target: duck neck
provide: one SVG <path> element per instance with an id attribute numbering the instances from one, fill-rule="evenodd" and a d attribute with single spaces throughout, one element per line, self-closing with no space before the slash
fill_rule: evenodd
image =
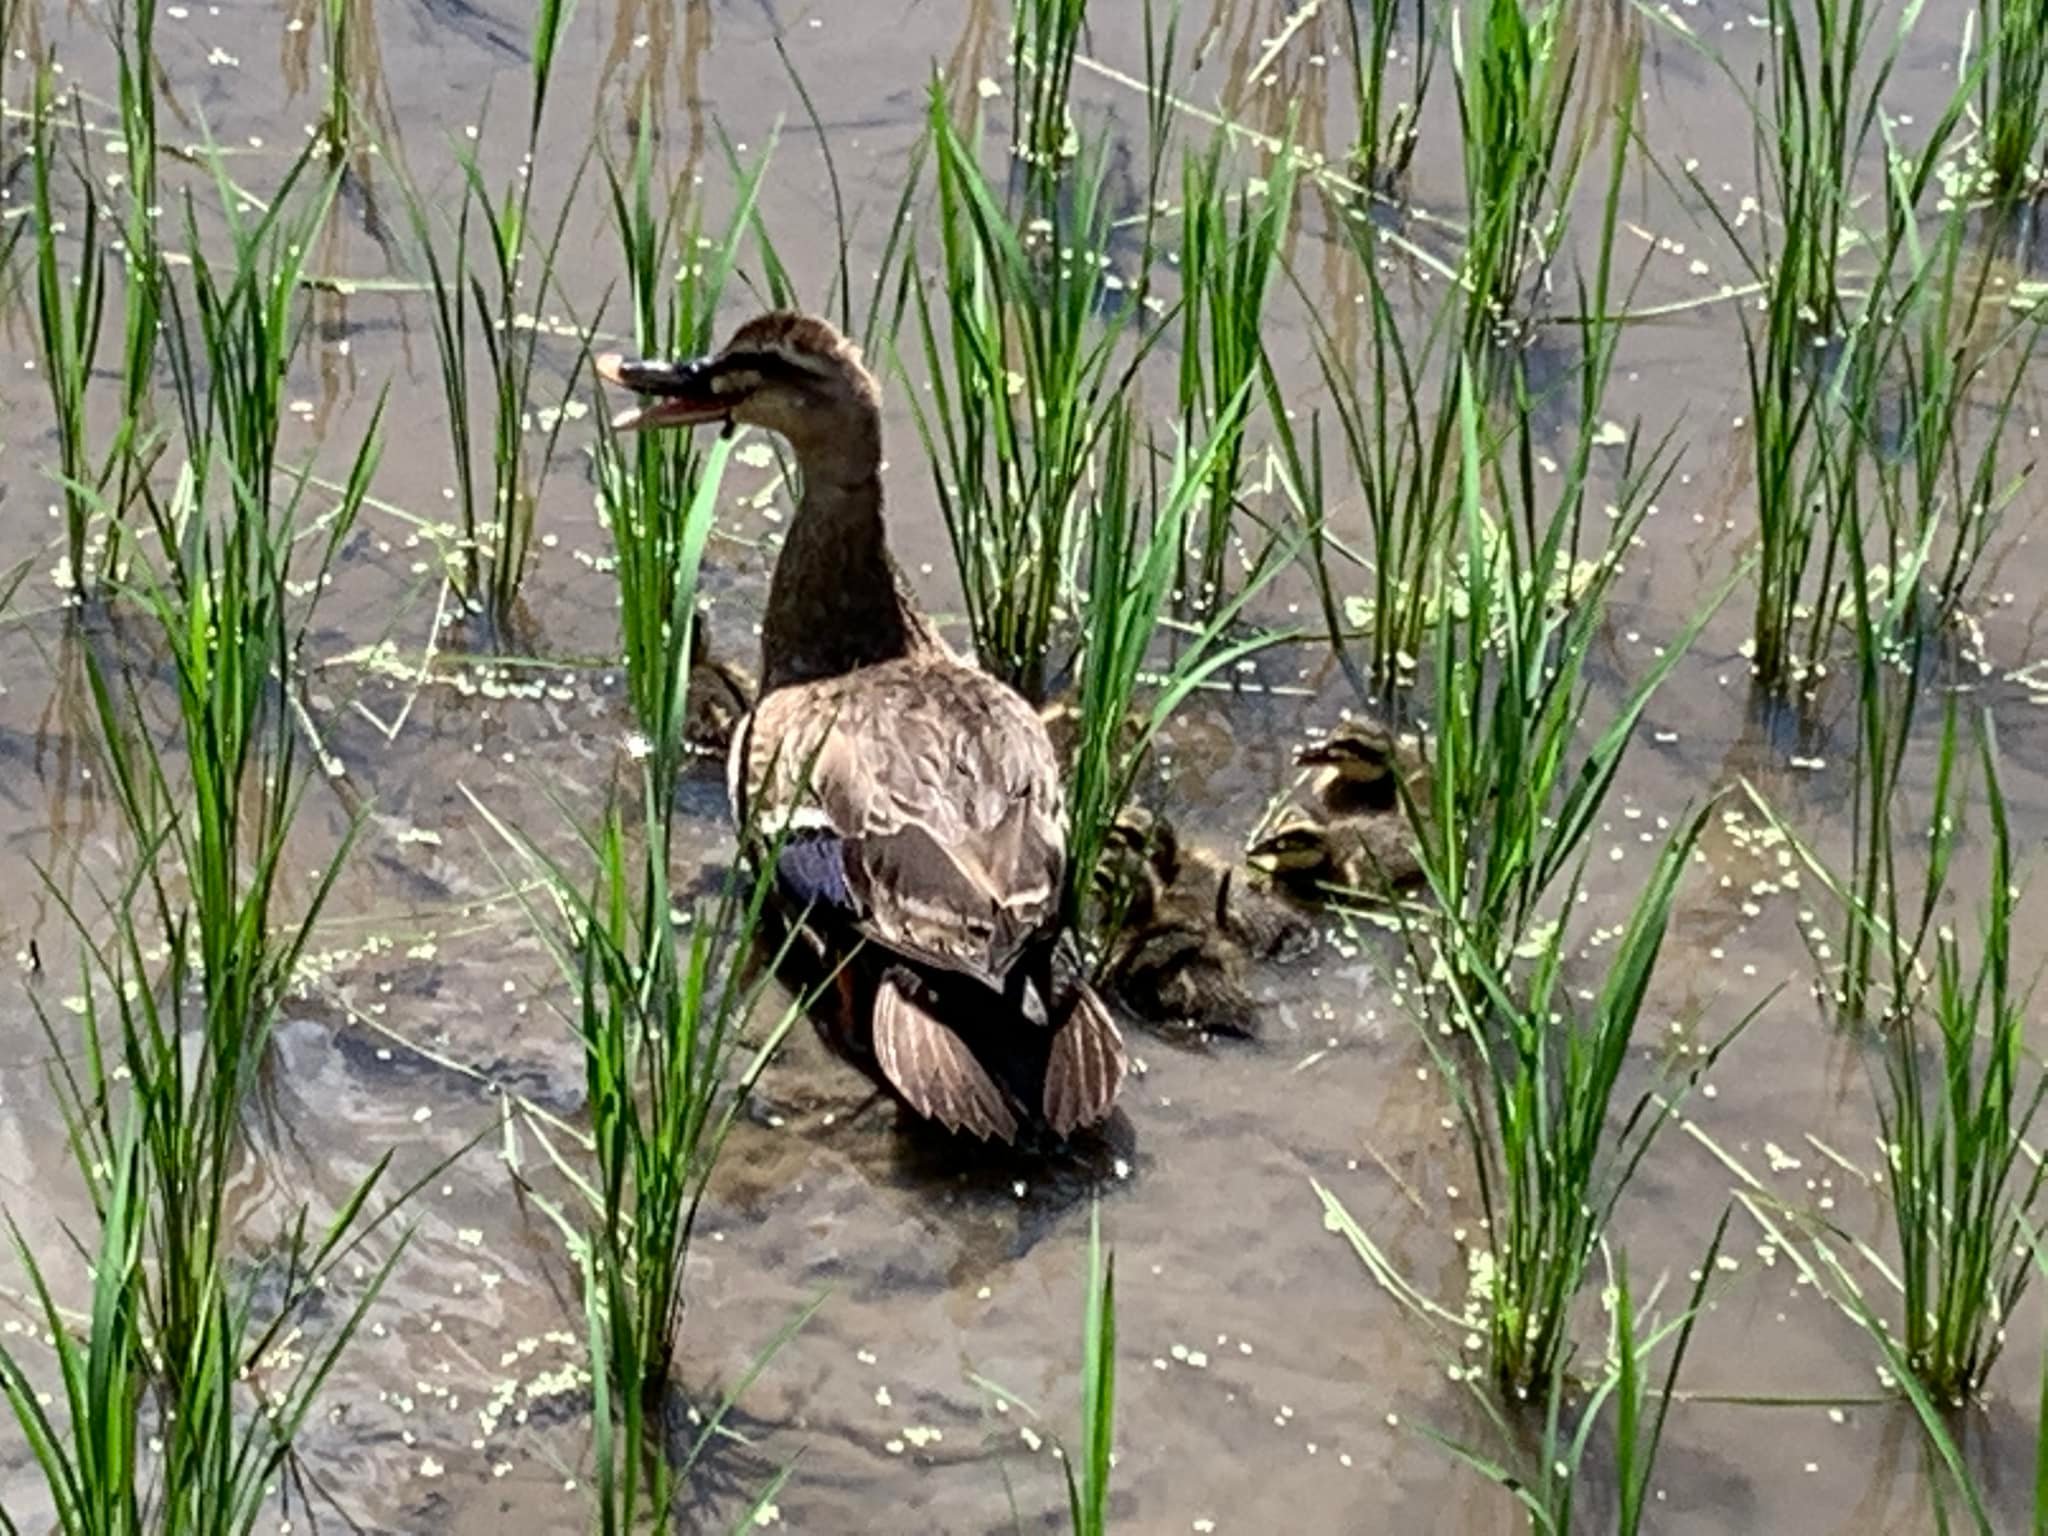
<path id="1" fill-rule="evenodd" d="M 865 431 L 835 438 L 831 451 L 797 449 L 804 491 L 773 572 L 763 626 L 762 691 L 844 673 L 909 654 L 928 631 L 908 601 L 887 548 L 880 478 L 878 425 L 870 422 Z"/>

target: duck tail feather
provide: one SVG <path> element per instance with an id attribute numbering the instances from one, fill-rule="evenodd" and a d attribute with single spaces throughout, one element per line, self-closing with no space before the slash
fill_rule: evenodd
<path id="1" fill-rule="evenodd" d="M 1070 1009 L 1052 1039 L 1043 1092 L 1043 1115 L 1053 1133 L 1063 1136 L 1106 1119 L 1114 1106 L 1128 1064 L 1122 1038 L 1105 1004 L 1092 988 L 1084 983 L 1075 987 Z"/>
<path id="2" fill-rule="evenodd" d="M 909 979 L 894 971 L 879 983 L 872 1018 L 873 1050 L 881 1070 L 914 1111 L 957 1132 L 963 1131 L 985 1140 L 1014 1141 L 1019 1124 L 1002 1091 L 960 1037 L 909 996 Z"/>

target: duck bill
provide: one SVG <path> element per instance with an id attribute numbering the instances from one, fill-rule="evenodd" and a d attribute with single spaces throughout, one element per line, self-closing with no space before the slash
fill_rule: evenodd
<path id="1" fill-rule="evenodd" d="M 707 359 L 681 361 L 633 358 L 614 353 L 595 358 L 594 368 L 605 381 L 645 397 L 645 403 L 619 412 L 610 423 L 616 431 L 639 431 L 657 428 L 692 426 L 727 420 L 734 401 L 716 395 L 711 388 L 712 372 Z"/>

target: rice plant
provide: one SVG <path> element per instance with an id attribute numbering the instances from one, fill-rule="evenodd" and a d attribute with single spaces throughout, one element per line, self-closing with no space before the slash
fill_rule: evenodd
<path id="1" fill-rule="evenodd" d="M 320 0 L 323 51 L 328 93 L 327 106 L 318 130 L 330 163 L 338 164 L 346 158 L 356 143 L 357 130 L 352 85 L 350 0 Z"/>
<path id="2" fill-rule="evenodd" d="M 583 1268 L 586 1326 L 592 1358 L 592 1404 L 597 1528 L 601 1536 L 631 1536 L 647 1530 L 671 1531 L 676 1509 L 706 1451 L 725 1434 L 734 1405 L 766 1365 L 817 1309 L 817 1302 L 801 1311 L 760 1353 L 738 1382 L 705 1414 L 679 1458 L 650 1446 L 651 1429 L 636 1393 L 618 1398 L 604 1364 L 609 1346 L 604 1293 L 587 1253 Z M 774 1501 L 794 1471 L 791 1463 L 776 1469 L 748 1506 L 725 1527 L 729 1536 L 739 1536 L 775 1521 Z"/>
<path id="3" fill-rule="evenodd" d="M 1824 675 L 1848 613 L 1852 565 L 1877 562 L 1891 637 L 1946 622 L 1957 611 L 1998 515 L 2014 488 L 1999 481 L 2000 453 L 2023 365 L 1972 436 L 1967 428 L 1996 351 L 1972 339 L 1985 323 L 1987 266 L 1963 282 L 1964 230 L 1960 216 L 1950 215 L 1929 252 L 1916 232 L 1932 160 L 1894 163 L 1884 185 L 1884 227 L 1871 246 L 1877 271 L 1840 339 L 1818 338 L 1792 253 L 1812 232 L 1787 230 L 1782 263 L 1765 283 L 1761 334 L 1744 324 L 1759 554 L 1752 665 L 1760 687 L 1777 693 L 1808 687 Z"/>
<path id="4" fill-rule="evenodd" d="M 2044 131 L 2048 131 L 2048 10 L 2035 0 L 1977 0 L 1976 21 L 1986 56 L 1978 81 L 1984 175 L 1995 197 L 2018 199 L 2039 188 L 2048 169 L 2043 164 Z"/>
<path id="5" fill-rule="evenodd" d="M 1601 735 L 1581 751 L 1577 740 L 1593 687 L 1587 666 L 1623 555 L 1673 466 L 1668 439 L 1645 447 L 1638 432 L 1613 432 L 1603 414 L 1619 328 L 1612 321 L 1592 320 L 1582 328 L 1582 354 L 1572 374 L 1566 441 L 1556 475 L 1544 474 L 1526 368 L 1521 357 L 1504 360 L 1508 421 L 1497 431 L 1482 427 L 1478 367 L 1470 359 L 1461 366 L 1458 402 L 1457 504 L 1462 547 L 1439 558 L 1430 645 L 1432 777 L 1425 804 L 1409 804 L 1437 907 L 1453 928 L 1439 948 L 1456 973 L 1471 950 L 1498 972 L 1549 915 L 1548 899 L 1584 857 L 1589 835 L 1647 702 L 1721 598 L 1711 599 L 1632 688 Z M 1595 267 L 1579 306 L 1588 317 L 1609 315 L 1614 294 L 1613 253 L 1631 93 L 1623 94 Z M 1604 545 L 1589 556 L 1584 532 L 1593 518 L 1596 454 L 1614 483 L 1605 496 Z"/>
<path id="6" fill-rule="evenodd" d="M 142 848 L 127 890 L 108 904 L 115 935 L 105 949 L 85 943 L 82 1071 L 45 1015 L 59 1104 L 101 1226 L 87 1334 L 80 1342 L 17 1232 L 14 1239 L 57 1353 L 68 1422 L 59 1427 L 42 1406 L 21 1356 L 0 1350 L 0 1384 L 30 1445 L 65 1536 L 194 1531 L 250 1536 L 277 1492 L 277 1480 L 316 1396 L 404 1248 L 403 1238 L 363 1282 L 350 1310 L 325 1331 L 308 1329 L 307 1312 L 339 1283 L 339 1269 L 414 1191 L 370 1211 L 391 1157 L 381 1157 L 323 1228 L 312 1228 L 304 1208 L 284 1226 L 279 1247 L 282 1288 L 259 1315 L 255 1287 L 235 1281 L 229 1259 L 240 1222 L 227 1197 L 240 1103 L 207 1055 L 217 1037 L 201 1023 L 198 1050 L 190 1048 L 192 995 L 205 993 L 187 958 L 182 920 L 165 935 L 168 964 L 152 975 L 134 887 L 149 882 L 168 843 Z M 154 1403 L 147 1433 L 142 1417 L 146 1400 Z M 103 1043 L 110 1034 L 116 1056 L 111 1066 Z M 0 1514 L 0 1530 L 18 1530 Z"/>
<path id="7" fill-rule="evenodd" d="M 1578 57 L 1564 26 L 1566 0 L 1482 0 L 1468 51 L 1461 17 L 1451 23 L 1451 53 L 1463 148 L 1467 228 L 1460 282 L 1472 301 L 1467 343 L 1514 341 L 1523 337 L 1531 307 L 1546 285 L 1550 266 L 1561 247 L 1570 204 L 1587 144 L 1587 134 L 1566 128 Z"/>
<path id="8" fill-rule="evenodd" d="M 1245 424 L 1242 408 L 1227 433 L 1219 437 L 1226 410 L 1261 376 L 1264 354 L 1262 334 L 1267 291 L 1285 242 L 1295 194 L 1294 150 L 1284 145 L 1275 156 L 1261 192 L 1249 186 L 1236 195 L 1236 219 L 1227 213 L 1232 199 L 1223 181 L 1224 140 L 1219 134 L 1203 154 L 1189 156 L 1184 168 L 1179 260 L 1182 287 L 1179 391 L 1183 430 L 1190 440 L 1206 435 L 1216 444 L 1200 533 L 1199 604 L 1220 602 L 1228 584 L 1227 560 L 1239 507 Z"/>
<path id="9" fill-rule="evenodd" d="M 1104 284 L 1113 214 L 1107 197 L 1108 156 L 1099 142 L 1077 152 L 1055 204 L 1020 217 L 997 193 L 979 163 L 978 132 L 962 135 L 936 87 L 930 100 L 929 133 L 937 182 L 942 312 L 917 281 L 913 293 L 930 385 L 930 403 L 912 399 L 963 588 L 969 624 L 981 664 L 1032 699 L 1042 698 L 1051 672 L 1056 626 L 1072 580 L 1075 522 L 1111 410 L 1158 331 L 1143 331 L 1131 305 Z"/>
<path id="10" fill-rule="evenodd" d="M 1389 109 L 1388 79 L 1392 71 L 1402 0 L 1367 0 L 1366 4 L 1348 4 L 1343 7 L 1349 31 L 1353 101 L 1357 119 L 1356 139 L 1349 158 L 1353 177 L 1374 195 L 1390 196 L 1406 174 L 1420 140 L 1419 119 L 1434 68 L 1439 32 L 1426 23 L 1423 7 L 1415 7 L 1412 99 L 1399 100 Z"/>
<path id="11" fill-rule="evenodd" d="M 1012 126 L 1012 156 L 1024 164 L 1032 202 L 1047 209 L 1056 204 L 1067 163 L 1079 151 L 1078 134 L 1068 111 L 1074 63 L 1086 17 L 1087 0 L 1019 0 L 1012 13 L 1011 74 L 1017 90 L 1018 108 Z"/>
<path id="12" fill-rule="evenodd" d="M 615 550 L 625 675 L 659 804 L 668 805 L 685 754 L 684 731 L 698 567 L 715 515 L 715 500 L 732 443 L 721 437 L 706 455 L 692 433 L 640 433 L 623 442 L 606 428 L 597 447 L 599 502 Z M 680 188 L 672 190 L 666 211 L 655 211 L 651 134 L 639 135 L 628 168 L 607 167 L 614 221 L 625 255 L 637 347 L 642 355 L 684 357 L 710 352 L 715 313 L 752 220 L 765 158 L 740 178 L 734 211 L 715 242 L 704 235 L 700 208 L 684 223 Z"/>
<path id="13" fill-rule="evenodd" d="M 60 262 L 59 237 L 69 223 L 58 202 L 54 175 L 59 162 L 56 133 L 57 102 L 52 71 L 46 63 L 37 73 L 33 98 L 30 150 L 35 241 L 36 307 L 41 369 L 51 395 L 58 457 L 53 472 L 63 510 L 66 564 L 61 578 L 75 600 L 82 600 L 90 584 L 88 549 L 93 518 L 99 511 L 106 464 L 96 459 L 88 440 L 87 389 L 98 359 L 107 295 L 100 206 L 91 177 L 77 177 L 79 250 L 71 276 Z"/>
<path id="14" fill-rule="evenodd" d="M 1651 1481 L 1677 1382 L 1718 1259 L 1727 1221 L 1725 1211 L 1697 1273 L 1686 1308 L 1677 1318 L 1640 1329 L 1625 1256 L 1613 1265 L 1608 1349 L 1600 1371 L 1583 1386 L 1561 1371 L 1544 1394 L 1542 1422 L 1527 1455 L 1496 1456 L 1424 1430 L 1457 1460 L 1513 1495 L 1529 1517 L 1530 1529 L 1546 1536 L 1572 1536 L 1581 1487 L 1595 1435 L 1611 1402 L 1614 1503 L 1613 1536 L 1640 1536 L 1654 1498 Z M 1519 1450 L 1525 1437 L 1492 1400 L 1482 1393 L 1478 1399 L 1504 1446 Z M 1643 1368 L 1653 1353 L 1668 1342 L 1671 1346 L 1662 1386 L 1653 1392 Z"/>
<path id="15" fill-rule="evenodd" d="M 461 540 L 450 573 L 469 612 L 501 630 L 511 622 L 533 549 L 536 502 L 550 472 L 566 411 L 537 404 L 540 380 L 553 374 L 540 353 L 547 305 L 559 289 L 558 257 L 581 180 L 580 165 L 550 226 L 538 224 L 533 202 L 542 126 L 553 66 L 571 7 L 568 0 L 540 0 L 532 26 L 525 154 L 511 187 L 493 192 L 475 155 L 463 151 L 452 251 L 444 255 L 425 200 L 416 188 L 407 187 L 406 200 L 426 279 L 449 435 Z M 488 421 L 488 468 L 481 472 L 473 419 L 480 414 Z M 472 368 L 480 364 L 489 374 L 488 398 L 480 404 L 472 396 Z M 587 349 L 579 348 L 561 397 L 572 398 Z"/>
<path id="16" fill-rule="evenodd" d="M 1263 638 L 1230 641 L 1226 634 L 1249 599 L 1279 567 L 1270 562 L 1177 650 L 1148 709 L 1136 712 L 1137 729 L 1130 730 L 1139 683 L 1152 656 L 1193 509 L 1212 483 L 1215 466 L 1234 443 L 1249 396 L 1249 380 L 1229 402 L 1211 435 L 1201 444 L 1177 443 L 1168 480 L 1162 491 L 1155 467 L 1142 485 L 1133 461 L 1137 450 L 1133 410 L 1125 400 L 1113 407 L 1099 493 L 1087 507 L 1088 560 L 1076 694 L 1077 737 L 1066 777 L 1068 825 L 1067 910 L 1076 916 L 1086 911 L 1106 835 L 1133 791 L 1147 750 L 1176 709 L 1202 683 L 1264 643 Z"/>
<path id="17" fill-rule="evenodd" d="M 1872 445 L 1873 501 L 1883 525 L 1883 547 L 1873 551 L 1892 595 L 1890 625 L 1895 644 L 1914 632 L 1939 632 L 1959 617 L 1992 537 L 2032 468 L 2010 471 L 2008 451 L 2019 394 L 2039 344 L 2041 327 L 2036 317 L 2005 313 L 1990 290 L 1996 261 L 1970 240 L 1965 209 L 1946 213 L 1925 249 L 1911 225 L 1918 191 L 1900 175 L 1890 183 L 1891 223 L 1902 231 L 1903 269 L 1888 285 L 1896 295 L 1882 321 L 1873 319 L 1877 354 L 1856 406 L 1862 439 Z"/>
<path id="18" fill-rule="evenodd" d="M 713 1412 L 690 1418 L 696 1432 L 679 1464 L 668 1453 L 669 1390 L 687 1304 L 682 1283 L 695 1224 L 719 1159 L 762 1071 L 817 993 L 797 990 L 751 1047 L 741 1036 L 792 951 L 793 928 L 774 941 L 769 906 L 777 878 L 774 850 L 749 874 L 735 867 L 715 901 L 679 912 L 668 879 L 667 802 L 644 771 L 637 838 L 614 806 L 587 843 L 596 868 L 587 890 L 570 871 L 479 804 L 486 821 L 541 875 L 558 917 L 554 921 L 528 906 L 576 993 L 572 1023 L 582 1044 L 595 1178 L 550 1152 L 588 1204 L 587 1225 L 574 1242 L 583 1264 L 594 1379 L 599 1527 L 606 1533 L 668 1528 L 675 1501 L 741 1393 L 817 1308 L 817 1301 L 792 1317 Z M 741 1531 L 781 1485 L 785 1467 L 733 1529 Z"/>
<path id="19" fill-rule="evenodd" d="M 1479 946 L 1485 941 L 1452 923 L 1459 966 L 1477 984 L 1444 988 L 1451 1047 L 1439 1046 L 1434 1031 L 1424 1033 L 1450 1087 L 1476 1169 L 1484 1246 L 1471 1258 L 1471 1294 L 1456 1312 L 1417 1292 L 1329 1192 L 1318 1188 L 1330 1226 L 1344 1236 L 1370 1272 L 1414 1310 L 1450 1328 L 1484 1337 L 1486 1374 L 1510 1403 L 1544 1399 L 1569 1358 L 1571 1309 L 1626 1186 L 1686 1095 L 1749 1021 L 1745 1017 L 1679 1075 L 1659 1074 L 1615 1120 L 1617 1090 L 1634 1042 L 1679 882 L 1708 812 L 1702 807 L 1668 838 L 1590 997 L 1564 980 L 1566 943 L 1561 922 L 1527 944 L 1512 971 Z"/>
<path id="20" fill-rule="evenodd" d="M 1614 1131 L 1608 1120 L 1666 931 L 1678 882 L 1706 817 L 1703 808 L 1681 825 L 1666 843 L 1616 945 L 1595 998 L 1584 1009 L 1570 999 L 1562 978 L 1564 943 L 1561 924 L 1543 938 L 1526 979 L 1515 984 L 1461 932 L 1461 966 L 1480 980 L 1472 1001 L 1464 988 L 1449 989 L 1460 1035 L 1474 1060 L 1455 1081 L 1460 1116 L 1475 1158 L 1488 1249 L 1480 1296 L 1490 1374 L 1505 1394 L 1522 1399 L 1544 1393 L 1566 1356 L 1571 1306 L 1625 1186 L 1678 1104 L 1734 1037 L 1733 1031 L 1703 1053 L 1680 1079 L 1643 1090 Z"/>
<path id="21" fill-rule="evenodd" d="M 2000 788 L 1994 735 L 1987 716 L 1977 742 L 1991 828 L 1989 885 L 1974 959 L 1966 959 L 1960 939 L 1946 926 L 1936 932 L 1926 1009 L 1935 1034 L 1933 1071 L 1924 1060 L 1915 1018 L 1897 1020 L 1885 1049 L 1886 1072 L 1879 1107 L 1889 1165 L 1886 1183 L 1900 1253 L 1905 1359 L 1915 1377 L 1938 1402 L 1959 1406 L 1981 1390 L 2029 1278 L 2034 1209 L 2047 1173 L 2027 1140 L 2048 1088 L 2048 1076 L 2025 1048 L 2032 989 L 2012 976 L 2013 919 L 2018 898 L 2005 800 Z M 1952 808 L 1938 791 L 1934 815 L 1946 823 Z M 1953 719 L 1944 748 L 1944 780 L 1954 745 Z"/>
<path id="22" fill-rule="evenodd" d="M 132 1115 L 103 1174 L 98 1201 L 101 1229 L 92 1260 L 92 1296 L 82 1340 L 47 1285 L 40 1265 L 10 1218 L 10 1236 L 56 1354 L 63 1409 L 61 1421 L 45 1405 L 46 1397 L 16 1351 L 0 1342 L 0 1390 L 39 1470 L 60 1536 L 140 1536 L 147 1528 L 143 1505 L 145 1450 L 139 1411 L 148 1380 L 142 1334 L 142 1275 L 148 1196 L 139 1140 Z M 20 1526 L 0 1507 L 0 1532 L 20 1536 Z"/>
<path id="23" fill-rule="evenodd" d="M 1070 1529 L 1074 1536 L 1104 1536 L 1109 1527 L 1108 1510 L 1114 1446 L 1116 1321 L 1114 1254 L 1105 1256 L 1101 1244 L 1099 1208 L 1092 1208 L 1088 1256 L 1087 1300 L 1083 1334 L 1081 1442 L 1076 1449 L 1061 1459 L 1067 1482 Z"/>
<path id="24" fill-rule="evenodd" d="M 608 1376 L 619 1395 L 637 1394 L 642 1412 L 657 1427 L 683 1318 L 682 1269 L 711 1173 L 758 1075 L 800 1013 L 803 999 L 791 1001 L 736 1078 L 732 1071 L 740 1030 L 772 978 L 765 973 L 748 980 L 741 962 L 761 929 L 775 877 L 772 860 L 750 879 L 735 873 L 716 906 L 685 927 L 672 906 L 658 808 L 650 803 L 639 854 L 629 851 L 622 823 L 611 815 L 596 840 L 597 876 L 592 892 L 576 909 L 578 1009 L 598 1175 L 593 1254 L 603 1301 Z"/>
<path id="25" fill-rule="evenodd" d="M 160 741 L 154 709 L 135 684 L 93 659 L 88 669 L 109 789 L 138 860 L 132 901 L 150 914 L 171 957 L 160 987 L 147 985 L 140 941 L 130 929 L 125 956 L 105 967 L 109 992 L 133 982 L 139 995 L 121 1006 L 124 1064 L 142 1120 L 156 1220 L 149 1320 L 152 1340 L 173 1380 L 220 1343 L 218 1267 L 226 1236 L 219 1226 L 244 1099 L 281 1005 L 354 832 L 345 838 L 294 918 L 279 910 L 280 873 L 309 774 L 288 700 L 312 611 L 366 496 L 377 458 L 377 419 L 353 460 L 342 494 L 317 525 L 301 525 L 305 472 L 280 493 L 276 460 L 280 388 L 297 340 L 296 293 L 305 227 L 292 221 L 289 178 L 270 209 L 252 221 L 228 211 L 233 271 L 192 255 L 187 300 L 166 280 L 166 349 L 193 457 L 166 494 L 146 490 L 157 553 L 136 540 L 124 586 L 167 654 L 175 695 L 175 745 Z M 306 217 L 322 215 L 331 183 Z M 103 1104 L 102 1084 L 80 1102 Z"/>
<path id="26" fill-rule="evenodd" d="M 1269 412 L 1283 470 L 1282 485 L 1303 523 L 1332 646 L 1348 667 L 1350 635 L 1362 630 L 1368 653 L 1363 686 L 1387 698 L 1412 678 L 1440 592 L 1436 584 L 1448 543 L 1458 529 L 1452 487 L 1458 464 L 1458 370 L 1440 363 L 1459 326 L 1460 303 L 1454 294 L 1437 308 L 1419 345 L 1405 338 L 1382 277 L 1371 227 L 1341 215 L 1338 223 L 1366 282 L 1371 317 L 1367 355 L 1357 362 L 1342 355 L 1331 327 L 1311 308 L 1324 401 L 1334 418 L 1350 480 L 1361 500 L 1370 547 L 1354 551 L 1325 526 L 1320 419 L 1315 417 L 1306 445 L 1277 396 L 1278 382 L 1269 376 Z M 1333 554 L 1345 568 L 1364 571 L 1368 585 L 1364 595 L 1341 593 L 1330 566 Z"/>

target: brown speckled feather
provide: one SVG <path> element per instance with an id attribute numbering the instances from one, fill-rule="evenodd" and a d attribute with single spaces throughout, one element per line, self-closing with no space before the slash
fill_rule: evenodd
<path id="1" fill-rule="evenodd" d="M 928 652 L 771 692 L 763 698 L 734 747 L 732 802 L 742 818 L 751 812 L 763 837 L 787 821 L 796 831 L 827 831 L 842 839 L 845 881 L 860 932 L 880 945 L 923 963 L 971 976 L 999 991 L 1022 950 L 1057 914 L 1064 854 L 1058 766 L 1041 720 L 1011 688 L 947 656 Z"/>
<path id="2" fill-rule="evenodd" d="M 873 1011 L 873 1043 L 878 1064 L 916 1112 L 953 1130 L 1005 1142 L 1015 1139 L 1018 1123 L 1002 1091 L 959 1036 L 910 997 L 907 979 L 892 974 L 879 983 Z"/>

